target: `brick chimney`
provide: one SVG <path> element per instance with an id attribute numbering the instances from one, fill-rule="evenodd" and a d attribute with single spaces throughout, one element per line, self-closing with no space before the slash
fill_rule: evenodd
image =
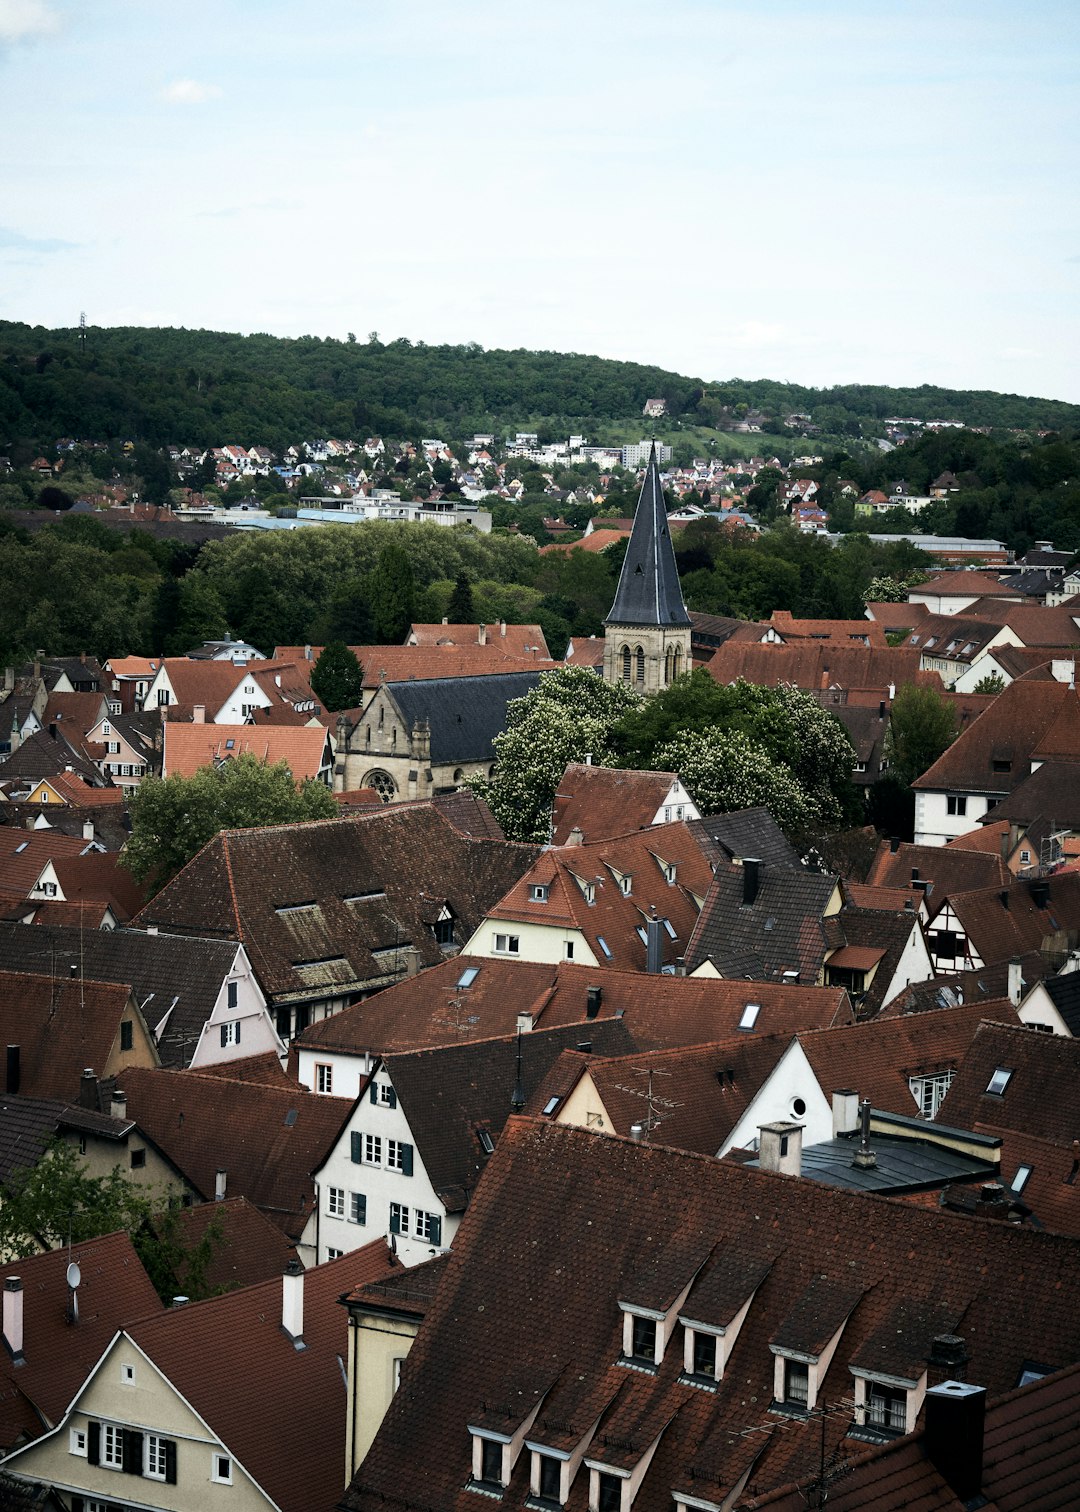
<path id="1" fill-rule="evenodd" d="M 193 707 L 193 723 L 201 725 L 206 723 L 206 708 L 204 704 L 195 704 Z"/>

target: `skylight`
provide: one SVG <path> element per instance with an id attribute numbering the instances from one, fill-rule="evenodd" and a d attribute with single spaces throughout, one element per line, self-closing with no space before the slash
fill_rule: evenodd
<path id="1" fill-rule="evenodd" d="M 468 967 L 463 971 L 456 984 L 456 989 L 466 989 L 470 987 L 476 979 L 479 974 L 480 967 Z"/>
<path id="2" fill-rule="evenodd" d="M 542 1111 L 544 1116 L 550 1116 L 558 1106 L 561 1101 L 561 1096 L 555 1095 L 548 1099 Z"/>
<path id="3" fill-rule="evenodd" d="M 477 1136 L 480 1144 L 485 1154 L 489 1155 L 493 1153 L 495 1148 L 493 1139 L 489 1131 L 485 1129 L 478 1129 Z"/>
<path id="4" fill-rule="evenodd" d="M 605 957 L 609 960 L 613 958 L 613 953 L 611 949 L 603 936 L 597 935 L 597 941 Z"/>
<path id="5" fill-rule="evenodd" d="M 1011 1190 L 1015 1193 L 1020 1194 L 1024 1189 L 1032 1173 L 1032 1166 L 1025 1164 L 1019 1165 L 1011 1183 Z"/>
<path id="6" fill-rule="evenodd" d="M 1012 1068 L 997 1067 L 994 1072 L 986 1089 L 986 1093 L 997 1095 L 1003 1094 L 1013 1074 Z"/>
<path id="7" fill-rule="evenodd" d="M 750 1003 L 745 1006 L 738 1026 L 740 1030 L 753 1030 L 760 1012 L 761 1005 L 756 1003 Z"/>

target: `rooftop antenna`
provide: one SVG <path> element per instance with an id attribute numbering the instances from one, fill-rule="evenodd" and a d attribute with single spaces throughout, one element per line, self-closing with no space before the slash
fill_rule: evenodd
<path id="1" fill-rule="evenodd" d="M 633 1068 L 632 1074 L 642 1075 L 647 1078 L 647 1084 L 645 1089 L 616 1084 L 617 1089 L 636 1097 L 644 1099 L 647 1104 L 647 1113 L 645 1121 L 642 1126 L 644 1138 L 648 1140 L 653 1129 L 659 1126 L 666 1114 L 657 1114 L 657 1107 L 664 1108 L 668 1113 L 683 1104 L 656 1096 L 653 1089 L 653 1076 L 670 1076 L 671 1072 L 656 1070 L 652 1066 L 644 1068 Z"/>
<path id="2" fill-rule="evenodd" d="M 67 1284 L 70 1290 L 70 1295 L 67 1313 L 68 1321 L 73 1324 L 77 1324 L 79 1320 L 78 1291 L 77 1290 L 81 1282 L 81 1270 L 79 1264 L 73 1260 L 69 1260 L 66 1272 Z"/>

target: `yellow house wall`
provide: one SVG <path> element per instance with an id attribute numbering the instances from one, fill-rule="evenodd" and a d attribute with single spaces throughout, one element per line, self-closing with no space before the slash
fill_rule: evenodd
<path id="1" fill-rule="evenodd" d="M 211 1481 L 212 1454 L 229 1452 L 125 1335 L 116 1341 L 86 1391 L 55 1432 L 9 1460 L 4 1468 L 65 1491 L 115 1502 L 158 1508 L 170 1512 L 266 1512 L 273 1504 L 233 1460 L 231 1486 Z M 113 1423 L 164 1435 L 177 1443 L 177 1484 L 128 1475 L 105 1466 L 91 1466 L 86 1457 L 70 1453 L 70 1429 L 87 1429 L 90 1420 Z M 126 1384 L 121 1377 L 124 1364 L 134 1366 L 134 1383 Z"/>
<path id="2" fill-rule="evenodd" d="M 104 1069 L 93 1068 L 102 1078 L 115 1077 L 122 1078 L 123 1071 L 129 1067 L 152 1068 L 160 1065 L 156 1047 L 133 999 L 129 999 L 122 1016 L 121 1023 L 130 1022 L 132 1026 L 132 1050 L 121 1051 L 121 1030 L 118 1026 Z M 122 1079 L 119 1090 L 123 1090 Z"/>
<path id="3" fill-rule="evenodd" d="M 350 1319 L 350 1348 L 346 1458 L 343 1484 L 347 1485 L 368 1451 L 395 1392 L 395 1362 L 406 1357 L 418 1332 L 418 1320 L 361 1315 Z"/>
<path id="4" fill-rule="evenodd" d="M 566 943 L 573 942 L 573 964 L 601 965 L 598 954 L 580 930 L 532 923 L 488 919 L 481 924 L 463 949 L 462 954 L 498 959 L 510 959 L 553 964 L 566 959 Z M 494 951 L 495 934 L 517 935 L 519 942 L 519 951 L 514 955 Z"/>
<path id="5" fill-rule="evenodd" d="M 614 1132 L 614 1126 L 590 1074 L 585 1071 L 559 1111 L 557 1122 L 584 1128 L 593 1128 L 607 1132 Z"/>

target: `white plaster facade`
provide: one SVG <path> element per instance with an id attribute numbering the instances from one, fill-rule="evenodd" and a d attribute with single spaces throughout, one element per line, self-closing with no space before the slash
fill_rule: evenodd
<path id="1" fill-rule="evenodd" d="M 284 1062 L 288 1050 L 276 1031 L 264 995 L 253 972 L 244 947 L 238 946 L 234 962 L 222 983 L 211 1013 L 203 1027 L 190 1064 L 192 1069 L 272 1052 Z M 155 1027 L 155 1039 L 167 1030 L 170 1009 Z"/>
<path id="2" fill-rule="evenodd" d="M 974 830 L 983 816 L 1003 797 L 1004 793 L 989 794 L 943 790 L 915 790 L 914 844 L 918 845 L 943 846 L 953 839 Z"/>

